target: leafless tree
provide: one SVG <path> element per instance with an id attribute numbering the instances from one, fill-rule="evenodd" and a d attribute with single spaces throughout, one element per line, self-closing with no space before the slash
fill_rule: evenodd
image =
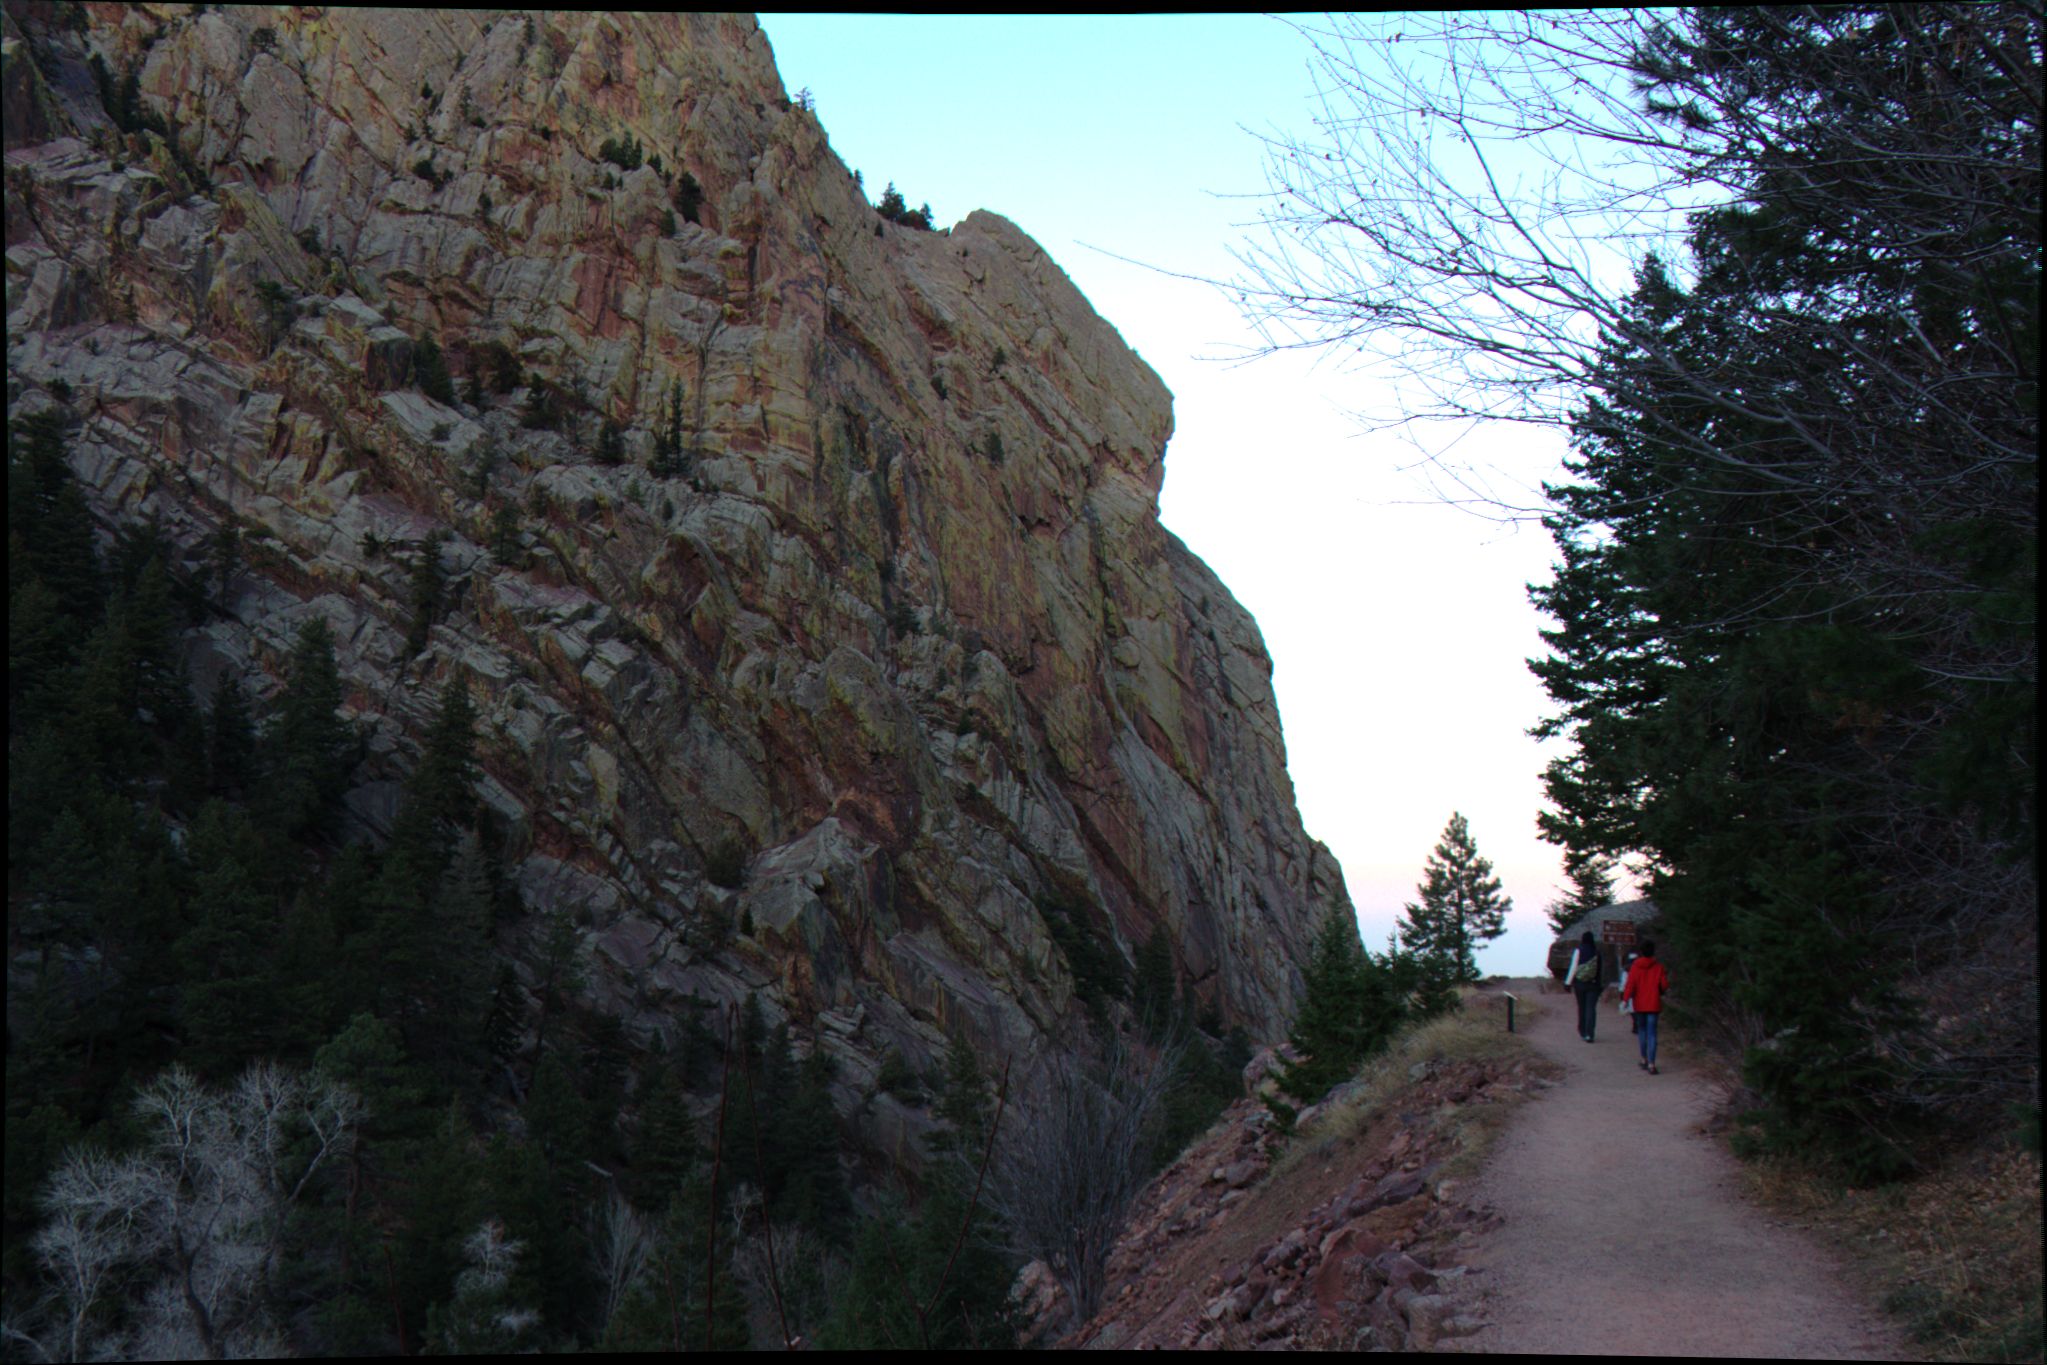
<path id="1" fill-rule="evenodd" d="M 610 1322 L 647 1269 L 655 1247 L 654 1229 L 613 1186 L 592 1209 L 590 1240 L 602 1301 L 598 1336 L 601 1340 L 610 1329 Z"/>
<path id="2" fill-rule="evenodd" d="M 443 1354 L 499 1355 L 532 1349 L 532 1338 L 540 1323 L 539 1312 L 511 1301 L 509 1283 L 525 1244 L 509 1236 L 501 1223 L 494 1218 L 485 1220 L 463 1243 L 465 1267 L 456 1277 L 453 1296 L 444 1316 L 429 1315 L 435 1344 Z"/>
<path id="3" fill-rule="evenodd" d="M 253 1065 L 224 1095 L 210 1091 L 181 1067 L 171 1067 L 142 1089 L 134 1106 L 150 1132 L 150 1150 L 116 1159 L 83 1147 L 65 1153 L 44 1194 L 48 1220 L 30 1242 L 55 1291 L 40 1334 L 9 1324 L 8 1337 L 48 1358 L 80 1359 L 95 1353 L 155 1358 L 280 1355 L 283 1344 L 264 1302 L 284 1239 L 286 1217 L 320 1171 L 340 1160 L 352 1142 L 362 1109 L 351 1089 L 321 1078 L 305 1079 L 266 1062 Z M 132 1338 L 97 1333 L 96 1320 L 118 1278 L 130 1275 L 142 1285 Z"/>
<path id="4" fill-rule="evenodd" d="M 1141 1052 L 1117 1037 L 1094 1062 L 1063 1053 L 1042 1058 L 1034 1082 L 1022 1089 L 1035 1102 L 1013 1106 L 995 1139 L 984 1199 L 1021 1256 L 1043 1260 L 1066 1292 L 1079 1322 L 1086 1322 L 1100 1305 L 1109 1254 L 1150 1174 L 1149 1155 L 1161 1107 L 1179 1058 L 1176 1045 Z"/>
<path id="5" fill-rule="evenodd" d="M 1838 416 L 1810 392 L 1758 393 L 1662 348 L 1629 312 L 1635 267 L 1651 252 L 1674 264 L 1693 212 L 1740 198 L 1766 173 L 1815 220 L 1877 234 L 1881 250 L 1905 252 L 1992 293 L 2025 290 L 2025 257 L 2039 236 L 2040 6 L 1893 6 L 1921 80 L 1901 84 L 1896 71 L 1810 42 L 1810 17 L 1792 9 L 1743 11 L 1763 31 L 1744 40 L 1779 43 L 1825 67 L 1814 84 L 1835 89 L 1859 117 L 1838 120 L 1829 145 L 1810 147 L 1813 108 L 1714 65 L 1715 35 L 1679 30 L 1705 11 L 1507 11 L 1338 15 L 1296 26 L 1313 47 L 1319 110 L 1310 133 L 1269 135 L 1263 235 L 1239 255 L 1246 272 L 1231 285 L 1271 347 L 1349 347 L 1391 363 L 1407 381 L 1385 426 L 1428 418 L 1568 424 L 1616 335 L 1656 350 L 1706 399 L 1744 417 L 1761 412 L 1808 446 L 1802 467 L 1765 469 L 1791 487 L 1815 480 L 1883 495 L 1925 450 L 1947 451 L 1929 473 L 1944 480 L 1980 462 L 2031 467 L 2036 454 L 2027 423 L 2013 421 L 2013 388 L 2034 382 L 2021 306 L 1976 341 L 1966 373 L 1957 373 L 1952 338 L 1872 336 L 1847 316 L 1809 307 L 1776 320 L 1811 329 L 1810 355 L 1854 361 L 1891 389 L 1911 450 L 1841 450 Z M 1743 462 L 1749 456 L 1696 430 L 1667 433 L 1704 460 Z M 1981 219 L 2015 224 L 2014 241 L 1995 243 L 1954 227 Z M 1986 63 L 2012 73 L 2010 87 L 1968 79 L 1959 68 Z M 1664 63 L 1653 94 L 1642 75 L 1645 56 Z M 1704 60 L 1686 60 L 1672 38 L 1694 42 Z"/>

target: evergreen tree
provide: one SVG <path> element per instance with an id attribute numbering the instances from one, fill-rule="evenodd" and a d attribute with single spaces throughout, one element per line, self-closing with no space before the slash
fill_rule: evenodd
<path id="1" fill-rule="evenodd" d="M 1148 1037 L 1155 1042 L 1162 1038 L 1173 1025 L 1175 986 L 1171 945 L 1162 923 L 1155 928 L 1137 953 L 1133 987 L 1136 1010 Z"/>
<path id="2" fill-rule="evenodd" d="M 216 592 L 223 601 L 234 576 L 240 569 L 243 561 L 242 530 L 239 517 L 229 512 L 213 537 L 208 558 Z"/>
<path id="3" fill-rule="evenodd" d="M 440 833 L 440 848 L 445 852 L 454 829 L 474 826 L 476 817 L 475 712 L 466 682 L 458 676 L 444 687 L 436 716 L 427 734 L 420 763 L 406 783 L 405 795 L 407 803 L 416 807 L 418 816 Z"/>
<path id="4" fill-rule="evenodd" d="M 843 1239 L 851 1229 L 852 1206 L 839 1156 L 841 1145 L 838 1121 L 828 1086 L 835 1071 L 827 1054 L 814 1044 L 796 1071 L 788 1102 L 776 1110 L 775 1131 L 782 1169 L 778 1173 L 777 1215 L 803 1224 L 834 1240 Z"/>
<path id="5" fill-rule="evenodd" d="M 246 700 L 240 688 L 229 674 L 223 671 L 215 686 L 204 732 L 206 741 L 205 759 L 209 789 L 217 796 L 237 799 L 249 793 L 255 776 L 255 732 Z"/>
<path id="6" fill-rule="evenodd" d="M 94 545 L 92 517 L 68 464 L 65 419 L 51 408 L 19 419 L 11 428 L 8 499 L 10 584 L 30 580 L 41 581 L 56 597 L 57 613 L 81 630 L 98 621 L 102 607 L 101 575 Z"/>
<path id="7" fill-rule="evenodd" d="M 609 466 L 620 464 L 624 458 L 623 435 L 622 429 L 616 421 L 608 416 L 601 420 L 596 447 L 596 458 L 599 463 Z"/>
<path id="8" fill-rule="evenodd" d="M 749 1344 L 745 1299 L 731 1270 L 732 1236 L 715 1231 L 721 1215 L 712 1208 L 709 1166 L 699 1164 L 668 1203 L 655 1250 L 646 1269 L 610 1323 L 599 1348 L 609 1351 L 676 1352 L 687 1350 L 740 1350 Z"/>
<path id="9" fill-rule="evenodd" d="M 534 989 L 539 1009 L 536 1029 L 535 1066 L 547 1046 L 550 1031 L 587 984 L 587 971 L 581 937 L 573 918 L 566 910 L 558 908 L 547 913 Z"/>
<path id="10" fill-rule="evenodd" d="M 280 1013 L 273 955 L 279 920 L 276 903 L 258 887 L 257 869 L 263 860 L 255 827 L 241 810 L 216 800 L 202 808 L 188 835 L 187 854 L 196 874 L 191 926 L 176 943 L 175 956 L 183 983 L 185 1044 L 182 1054 L 203 1077 L 231 1077 L 250 1061 L 274 1052 Z"/>
<path id="11" fill-rule="evenodd" d="M 266 738 L 266 818 L 288 837 L 303 838 L 323 828 L 345 788 L 355 759 L 355 738 L 340 713 L 343 695 L 331 631 L 324 618 L 314 616 L 301 626 L 288 661 L 285 685 L 278 696 Z"/>
<path id="12" fill-rule="evenodd" d="M 501 567 L 523 568 L 525 556 L 521 540 L 521 532 L 517 507 L 514 503 L 507 501 L 499 504 L 491 516 L 489 538 L 490 551 L 493 561 Z"/>
<path id="13" fill-rule="evenodd" d="M 418 340 L 414 353 L 414 367 L 417 384 L 422 393 L 440 403 L 452 406 L 455 401 L 455 394 L 442 352 L 436 340 L 429 335 Z"/>
<path id="14" fill-rule="evenodd" d="M 993 1115 L 993 1101 L 976 1052 L 963 1033 L 951 1036 L 946 1057 L 946 1073 L 933 1114 L 944 1124 L 927 1139 L 933 1150 L 958 1152 L 969 1161 L 977 1161 L 985 1145 Z"/>
<path id="15" fill-rule="evenodd" d="M 850 1271 L 816 1337 L 820 1348 L 839 1350 L 969 1350 L 1014 1348 L 1014 1309 L 1007 1296 L 1015 1271 L 993 1248 L 986 1210 L 970 1210 L 968 1198 L 950 1183 L 933 1190 L 913 1216 L 892 1200 L 862 1220 L 853 1244 Z"/>
<path id="16" fill-rule="evenodd" d="M 1422 958 L 1442 958 L 1453 982 L 1475 982 L 1480 979 L 1475 960 L 1475 947 L 1504 933 L 1504 919 L 1512 901 L 1503 895 L 1489 861 L 1478 854 L 1463 815 L 1454 812 L 1425 868 L 1425 880 L 1419 885 L 1420 903 L 1408 903 L 1398 929 L 1402 945 Z"/>
<path id="17" fill-rule="evenodd" d="M 676 1195 L 700 1158 L 694 1123 L 681 1085 L 672 1067 L 658 1060 L 651 1065 L 643 1081 L 638 1120 L 630 1152 L 631 1186 L 637 1206 L 658 1212 Z"/>
<path id="18" fill-rule="evenodd" d="M 1304 977 L 1303 997 L 1289 1039 L 1306 1057 L 1284 1069 L 1280 1083 L 1288 1093 L 1310 1101 L 1320 1098 L 1330 1087 L 1352 1078 L 1361 1062 L 1386 1044 L 1407 1014 L 1407 1002 L 1391 963 L 1375 961 L 1360 941 L 1353 913 L 1343 906 L 1332 906 L 1325 918 Z"/>
<path id="19" fill-rule="evenodd" d="M 409 579 L 408 600 L 410 615 L 406 644 L 408 655 L 416 655 L 426 648 L 431 629 L 445 608 L 446 578 L 441 556 L 447 534 L 437 528 L 428 533 L 420 544 Z"/>

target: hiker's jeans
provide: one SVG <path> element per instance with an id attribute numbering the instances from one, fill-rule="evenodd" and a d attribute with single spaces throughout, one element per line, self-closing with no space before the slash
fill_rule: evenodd
<path id="1" fill-rule="evenodd" d="M 1655 1065 L 1657 1057 L 1657 1026 L 1658 1014 L 1654 1012 L 1638 1012 L 1635 1016 L 1638 1022 L 1638 1037 L 1642 1059 L 1650 1065 Z"/>
<path id="2" fill-rule="evenodd" d="M 1581 987 L 1573 987 L 1577 997 L 1579 1020 L 1579 1030 L 1581 1037 L 1590 1038 L 1594 1036 L 1598 1004 L 1602 989 L 1595 987 Z"/>

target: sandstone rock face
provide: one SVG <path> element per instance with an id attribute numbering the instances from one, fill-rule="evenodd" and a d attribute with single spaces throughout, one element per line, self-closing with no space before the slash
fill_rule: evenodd
<path id="1" fill-rule="evenodd" d="M 222 668 L 275 669 L 308 616 L 331 622 L 358 717 L 376 732 L 350 811 L 374 835 L 446 681 L 465 676 L 480 707 L 485 797 L 509 830 L 528 904 L 582 906 L 599 990 L 642 1040 L 667 1029 L 682 996 L 730 1002 L 753 989 L 839 1057 L 844 1089 L 864 1093 L 887 1048 L 929 1067 L 957 1031 L 992 1058 L 1027 1053 L 1081 1018 L 1045 906 L 1064 906 L 1125 959 L 1160 925 L 1197 996 L 1264 1038 L 1284 1028 L 1316 921 L 1345 898 L 1339 868 L 1298 821 L 1260 633 L 1220 583 L 1156 518 L 1171 396 L 1024 231 L 987 211 L 929 234 L 880 223 L 811 114 L 786 99 L 761 30 L 745 17 L 89 5 L 82 29 L 5 30 L 9 411 L 66 401 L 80 421 L 73 458 L 102 518 L 157 516 L 194 564 L 229 517 L 243 525 L 250 563 L 191 659 L 203 684 Z M 454 602 L 416 656 L 406 646 L 411 548 L 439 529 Z M 95 95 L 89 56 L 138 82 L 171 139 L 114 128 Z M 880 1095 L 862 1110 L 871 1142 L 905 1149 L 920 1117 Z M 465 401 L 438 402 L 415 387 L 420 341 L 440 346 Z M 672 432 L 683 454 L 672 474 L 644 463 Z M 510 509 L 514 552 L 490 554 L 500 509 Z M 629 169 L 601 155 L 630 138 L 647 159 Z M 551 430 L 522 423 L 548 400 L 564 414 Z M 621 435 L 622 464 L 601 463 L 607 422 Z"/>

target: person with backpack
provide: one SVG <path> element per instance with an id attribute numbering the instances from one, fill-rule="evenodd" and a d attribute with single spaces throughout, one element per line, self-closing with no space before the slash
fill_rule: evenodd
<path id="1" fill-rule="evenodd" d="M 1637 1021 L 1637 1033 L 1641 1054 L 1640 1066 L 1651 1074 L 1657 1074 L 1657 1022 L 1663 997 L 1670 989 L 1668 970 L 1655 957 L 1655 943 L 1650 940 L 1643 940 L 1639 955 L 1630 966 L 1622 991 L 1623 1002 L 1630 1005 Z"/>
<path id="2" fill-rule="evenodd" d="M 1598 1001 L 1603 989 L 1603 965 L 1593 935 L 1588 931 L 1583 934 L 1567 965 L 1565 977 L 1576 996 L 1581 1040 L 1593 1043 Z"/>

